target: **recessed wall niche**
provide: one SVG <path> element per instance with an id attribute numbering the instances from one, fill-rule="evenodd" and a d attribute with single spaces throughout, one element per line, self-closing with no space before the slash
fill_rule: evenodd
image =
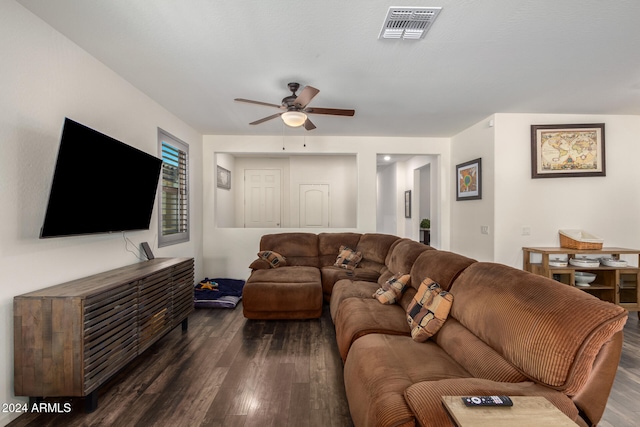
<path id="1" fill-rule="evenodd" d="M 353 154 L 297 154 L 216 153 L 214 169 L 222 168 L 230 172 L 230 188 L 222 188 L 215 183 L 211 187 L 215 192 L 216 227 L 221 228 L 290 228 L 311 229 L 338 228 L 356 228 L 358 191 L 357 174 L 357 156 Z"/>

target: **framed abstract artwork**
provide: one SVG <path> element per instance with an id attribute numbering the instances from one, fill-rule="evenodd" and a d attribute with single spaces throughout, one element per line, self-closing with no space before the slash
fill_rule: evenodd
<path id="1" fill-rule="evenodd" d="M 482 199 L 481 170 L 481 158 L 480 158 L 456 165 L 456 201 L 473 200 Z"/>
<path id="2" fill-rule="evenodd" d="M 606 176 L 605 163 L 605 141 L 604 123 L 595 124 L 549 125 L 531 125 L 531 178 L 579 177 L 590 176 Z"/>

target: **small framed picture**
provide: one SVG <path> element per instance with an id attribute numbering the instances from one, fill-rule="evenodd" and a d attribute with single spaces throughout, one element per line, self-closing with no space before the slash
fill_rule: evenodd
<path id="1" fill-rule="evenodd" d="M 605 153 L 604 123 L 595 124 L 549 125 L 531 125 L 531 174 L 533 178 L 575 177 L 596 176 L 606 176 L 605 163 Z"/>
<path id="2" fill-rule="evenodd" d="M 231 186 L 231 176 L 230 171 L 220 166 L 217 166 L 217 187 L 220 188 L 230 190 Z"/>
<path id="3" fill-rule="evenodd" d="M 407 190 L 404 194 L 405 215 L 405 218 L 411 218 L 411 190 Z"/>
<path id="4" fill-rule="evenodd" d="M 456 165 L 456 201 L 473 200 L 477 200 L 482 198 L 481 171 L 481 158 L 480 158 Z"/>

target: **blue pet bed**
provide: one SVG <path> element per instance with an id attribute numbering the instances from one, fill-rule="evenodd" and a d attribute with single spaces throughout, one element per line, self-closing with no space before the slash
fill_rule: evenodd
<path id="1" fill-rule="evenodd" d="M 242 298 L 242 289 L 246 281 L 242 280 L 223 278 L 214 278 L 212 279 L 206 278 L 194 287 L 194 306 L 197 308 L 235 308 Z"/>

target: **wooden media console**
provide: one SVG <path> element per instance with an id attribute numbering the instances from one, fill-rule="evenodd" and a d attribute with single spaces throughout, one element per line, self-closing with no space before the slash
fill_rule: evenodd
<path id="1" fill-rule="evenodd" d="M 97 407 L 97 389 L 129 362 L 181 322 L 183 330 L 187 329 L 189 315 L 193 310 L 194 260 L 190 258 L 160 258 L 131 265 L 14 297 L 14 391 L 16 396 L 28 396 L 36 401 L 46 397 L 85 397 L 85 409 L 90 412 Z"/>

